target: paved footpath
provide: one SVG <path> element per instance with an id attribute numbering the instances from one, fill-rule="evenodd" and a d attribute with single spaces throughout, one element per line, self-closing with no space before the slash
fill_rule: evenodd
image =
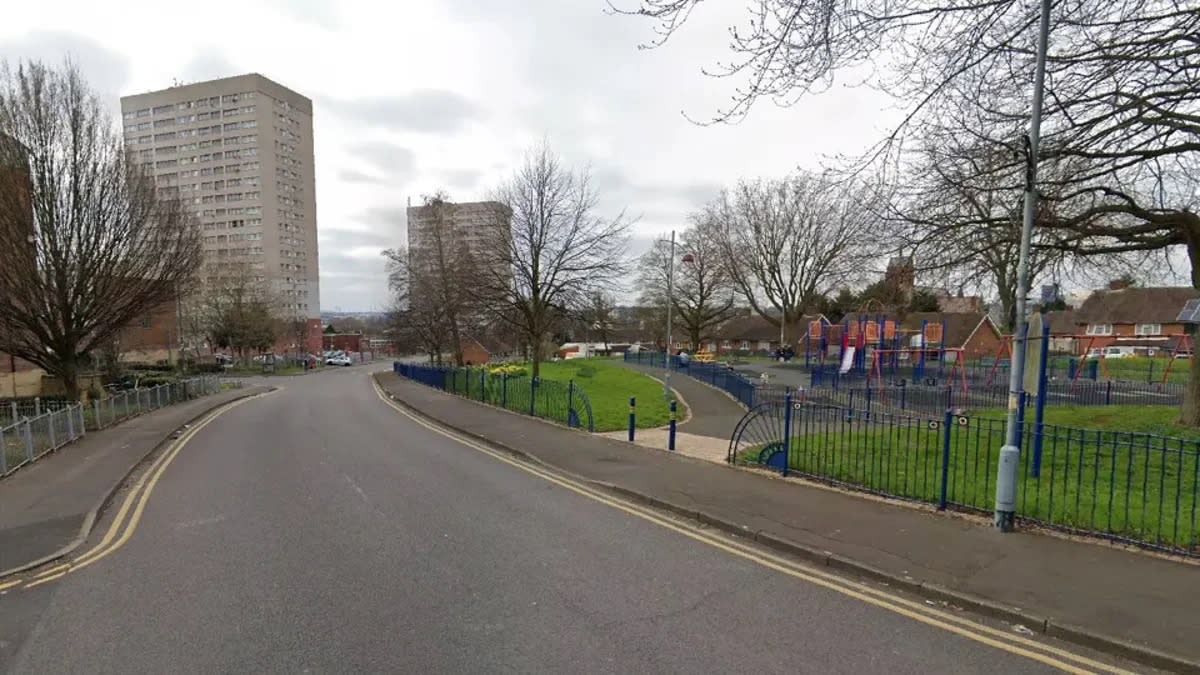
<path id="1" fill-rule="evenodd" d="M 82 529 L 92 512 L 138 463 L 177 429 L 212 409 L 232 400 L 266 391 L 263 386 L 228 390 L 144 414 L 98 432 L 92 432 L 0 481 L 0 575 L 52 555 L 80 538 Z"/>
<path id="2" fill-rule="evenodd" d="M 670 381 L 671 387 L 686 401 L 691 413 L 691 418 L 686 422 L 678 425 L 677 430 L 683 433 L 721 439 L 727 444 L 733 429 L 746 411 L 743 407 L 727 394 L 681 372 L 672 371 Z M 666 373 L 664 369 L 647 365 L 620 361 L 619 365 L 661 380 Z"/>
<path id="3" fill-rule="evenodd" d="M 393 397 L 419 412 L 487 441 L 518 451 L 586 479 L 607 484 L 678 507 L 711 521 L 737 526 L 743 534 L 780 548 L 798 545 L 794 552 L 834 568 L 889 579 L 892 583 L 934 598 L 952 597 L 980 612 L 1006 615 L 1030 629 L 1087 644 L 1092 637 L 1107 650 L 1120 652 L 1123 647 L 1178 656 L 1174 669 L 1191 662 L 1200 671 L 1200 640 L 1195 639 L 1200 620 L 1200 566 L 1098 544 L 1027 532 L 1004 535 L 978 520 L 940 515 L 913 508 L 661 452 L 653 452 L 616 440 L 582 433 L 442 393 L 385 372 L 378 379 Z"/>

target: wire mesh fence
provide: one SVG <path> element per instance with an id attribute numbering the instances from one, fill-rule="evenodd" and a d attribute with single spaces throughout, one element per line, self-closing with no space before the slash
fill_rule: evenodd
<path id="1" fill-rule="evenodd" d="M 4 406 L 10 415 L 5 424 L 0 424 L 0 477 L 5 476 L 48 453 L 76 440 L 90 431 L 102 429 L 144 412 L 218 392 L 223 386 L 220 377 L 204 376 L 151 387 L 124 391 L 85 403 L 37 399 L 29 405 L 15 406 Z"/>
<path id="2" fill-rule="evenodd" d="M 990 514 L 994 503 L 998 451 L 1005 441 L 1005 421 L 960 415 L 945 409 L 941 415 L 903 415 L 809 402 L 771 403 L 759 405 L 746 415 L 735 430 L 729 449 L 729 461 L 766 465 L 820 481 L 893 497 Z M 1021 520 L 1071 532 L 1082 533 L 1200 558 L 1200 441 L 1156 435 L 1025 423 L 1020 431 L 1021 453 L 1017 513 Z"/>
<path id="3" fill-rule="evenodd" d="M 420 383 L 470 399 L 501 407 L 516 412 L 565 424 L 572 427 L 594 431 L 594 422 L 590 401 L 586 393 L 572 381 L 565 382 L 505 373 L 491 373 L 485 368 L 465 368 L 394 362 L 393 369 L 396 373 Z"/>

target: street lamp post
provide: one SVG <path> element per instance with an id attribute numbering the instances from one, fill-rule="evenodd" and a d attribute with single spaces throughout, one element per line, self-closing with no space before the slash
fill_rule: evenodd
<path id="1" fill-rule="evenodd" d="M 1037 199 L 1036 182 L 1046 58 L 1048 47 L 1050 0 L 1042 0 L 1035 68 L 1033 99 L 1027 145 L 1023 223 L 1017 274 L 1016 305 L 1016 320 L 1010 369 L 1009 395 L 1007 411 L 1006 441 L 999 454 L 994 517 L 994 525 L 1003 532 L 1012 531 L 1014 527 L 1019 458 L 1019 445 L 1018 411 L 1024 374 L 1026 329 L 1025 305 L 1029 287 L 1029 269 L 1028 260 Z"/>

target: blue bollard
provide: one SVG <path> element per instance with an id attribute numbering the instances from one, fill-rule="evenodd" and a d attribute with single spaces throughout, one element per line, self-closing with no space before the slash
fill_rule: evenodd
<path id="1" fill-rule="evenodd" d="M 676 417 L 677 403 L 673 399 L 670 403 L 669 435 L 668 442 L 668 449 L 672 451 L 676 449 Z"/>
<path id="2" fill-rule="evenodd" d="M 630 408 L 628 422 L 628 441 L 632 443 L 634 441 L 635 431 L 635 397 L 630 397 Z"/>

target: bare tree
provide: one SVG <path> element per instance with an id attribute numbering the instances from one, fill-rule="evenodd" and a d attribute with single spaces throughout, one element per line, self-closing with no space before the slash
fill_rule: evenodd
<path id="1" fill-rule="evenodd" d="M 480 254 L 481 287 L 496 317 L 521 333 L 532 349 L 532 375 L 538 376 L 542 345 L 557 321 L 585 303 L 592 293 L 609 288 L 626 269 L 623 259 L 630 223 L 623 213 L 608 219 L 596 214 L 598 195 L 586 170 L 567 169 L 546 144 L 527 153 L 523 166 L 497 190 L 494 199 L 507 207 L 509 214 L 488 224 L 485 234 L 487 242 Z"/>
<path id="2" fill-rule="evenodd" d="M 411 282 L 418 284 L 438 306 L 438 312 L 443 315 L 450 349 L 456 365 L 463 365 L 463 334 L 469 324 L 478 324 L 480 319 L 479 295 L 476 291 L 478 268 L 472 250 L 453 218 L 453 204 L 445 191 L 439 191 L 431 195 L 424 196 L 419 218 L 410 223 L 410 227 L 420 228 L 422 247 L 409 252 L 408 268 Z"/>
<path id="3" fill-rule="evenodd" d="M 609 334 L 612 329 L 615 316 L 616 304 L 612 294 L 601 289 L 593 292 L 587 297 L 587 302 L 579 312 L 579 320 L 583 325 L 587 334 L 593 331 L 597 332 L 604 346 L 604 351 L 608 352 Z"/>
<path id="4" fill-rule="evenodd" d="M 175 299 L 178 291 L 187 288 L 203 256 L 197 222 L 176 197 L 156 189 L 151 177 L 131 160 L 108 113 L 71 63 L 56 69 L 34 62 L 0 68 L 0 211 L 0 313 L 0 324 L 6 327 L 2 348 L 60 377 L 69 396 L 78 398 L 80 371 L 92 361 L 90 353 L 110 343 L 125 326 L 159 306 Z"/>
<path id="5" fill-rule="evenodd" d="M 289 328 L 289 319 L 283 316 L 280 310 L 282 304 L 277 294 L 273 292 L 262 270 L 256 269 L 254 261 L 239 257 L 206 261 L 204 273 L 185 301 L 187 320 L 212 348 L 229 349 L 240 357 L 273 349 L 276 340 Z"/>
<path id="6" fill-rule="evenodd" d="M 775 326 L 785 326 L 815 307 L 825 294 L 860 275 L 866 262 L 877 252 L 872 227 L 875 220 L 868 206 L 867 193 L 851 184 L 834 184 L 820 176 L 799 172 L 785 179 L 744 181 L 708 205 L 703 216 L 704 228 L 710 228 L 728 277 L 755 312 Z"/>
<path id="7" fill-rule="evenodd" d="M 422 273 L 425 267 L 414 268 L 411 264 L 411 254 L 406 248 L 387 249 L 382 253 L 387 259 L 389 285 L 393 298 L 389 314 L 392 333 L 402 349 L 412 349 L 428 354 L 432 362 L 440 364 L 450 338 L 450 318 L 439 300 L 432 275 Z"/>
<path id="8" fill-rule="evenodd" d="M 673 309 L 673 315 L 686 333 L 694 349 L 710 336 L 713 329 L 736 314 L 736 286 L 722 255 L 722 247 L 711 224 L 702 221 L 694 224 L 683 232 L 677 245 L 675 260 L 671 259 L 669 242 L 657 241 L 641 259 L 639 285 L 642 289 L 639 304 L 665 308 L 669 299 Z M 668 299 L 668 274 L 674 266 L 673 296 Z M 693 220 L 702 219 L 703 215 L 696 215 Z"/>
<path id="9" fill-rule="evenodd" d="M 1200 97 L 1194 95 L 1200 53 L 1194 37 L 1200 33 L 1200 11 L 1174 0 L 1136 0 L 1116 4 L 1102 0 L 1053 4 L 1040 158 L 1049 162 L 1069 162 L 1072 170 L 1041 179 L 1042 198 L 1053 203 L 1053 216 L 1039 220 L 1049 240 L 1040 246 L 1082 256 L 1184 249 L 1190 258 L 1192 286 L 1200 290 Z M 752 9 L 749 28 L 730 33 L 734 62 L 715 74 L 745 78 L 730 108 L 716 114 L 717 121 L 742 117 L 761 96 L 788 105 L 831 84 L 839 73 L 869 65 L 868 83 L 893 96 L 906 115 L 871 155 L 893 159 L 903 156 L 911 138 L 927 149 L 958 135 L 1009 152 L 1009 163 L 1022 176 L 1030 159 L 1024 146 L 1012 146 L 1013 129 L 1023 129 L 1030 112 L 1027 90 L 1012 83 L 1032 81 L 1038 6 L 1014 0 L 974 3 L 873 0 L 854 4 L 799 0 L 758 0 Z M 641 0 L 633 10 L 618 10 L 654 18 L 660 32 L 654 44 L 661 44 L 684 24 L 699 0 Z M 1200 426 L 1200 371 L 1193 371 L 1183 415 L 1184 423 Z"/>

